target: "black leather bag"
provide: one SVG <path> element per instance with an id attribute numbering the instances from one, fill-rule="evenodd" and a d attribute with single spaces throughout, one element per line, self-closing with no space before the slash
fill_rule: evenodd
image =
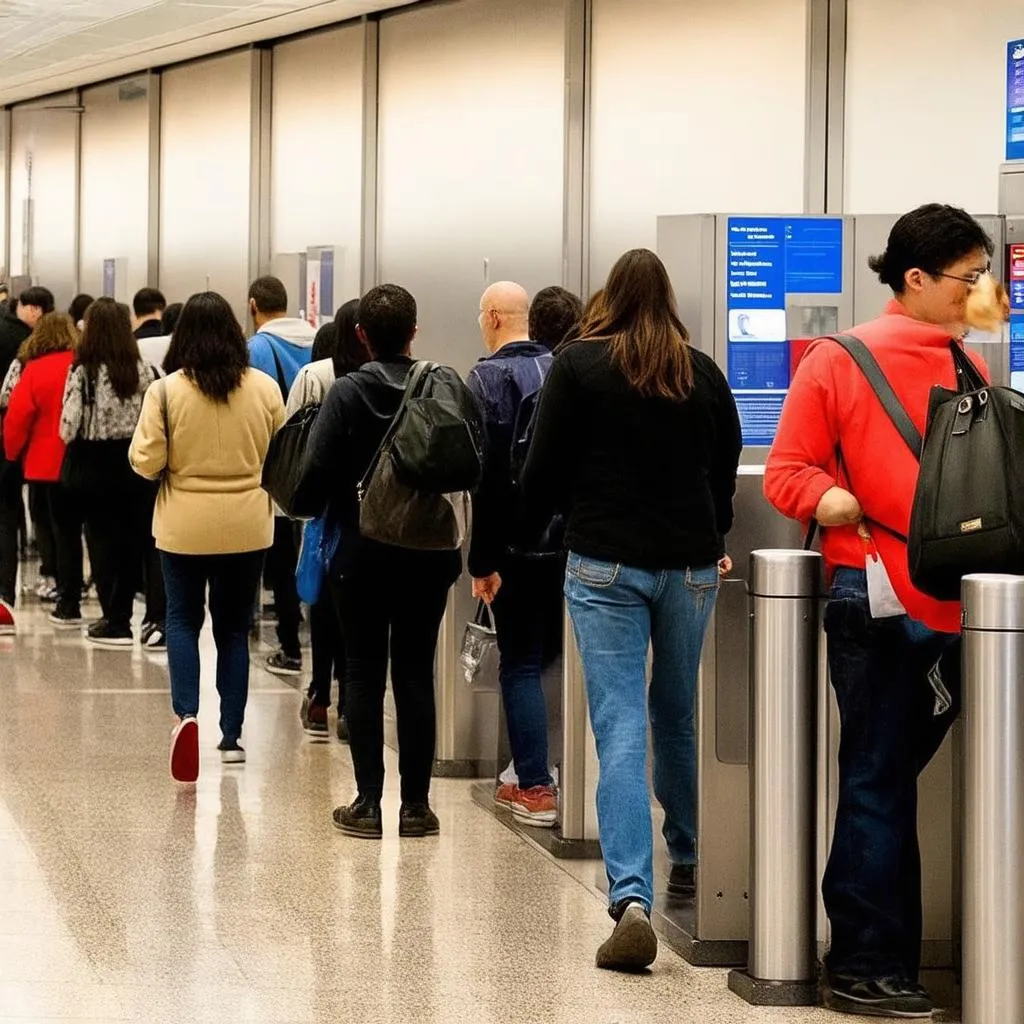
<path id="1" fill-rule="evenodd" d="M 862 370 L 902 438 L 921 463 L 907 540 L 910 577 L 917 589 L 939 600 L 959 600 L 962 576 L 973 573 L 1024 573 L 1024 395 L 1012 389 L 988 385 L 959 344 L 951 341 L 951 355 L 957 372 L 957 391 L 936 387 L 931 391 L 927 429 L 923 440 L 871 353 L 858 339 L 843 335 L 837 338 Z"/>
<path id="2" fill-rule="evenodd" d="M 261 484 L 287 516 L 294 519 L 315 519 L 323 510 L 304 506 L 302 498 L 304 455 L 320 407 L 317 403 L 304 407 L 292 415 L 275 434 L 270 443 L 262 472 Z"/>

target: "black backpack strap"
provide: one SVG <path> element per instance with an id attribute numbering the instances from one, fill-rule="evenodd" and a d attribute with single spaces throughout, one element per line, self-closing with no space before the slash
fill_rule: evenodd
<path id="1" fill-rule="evenodd" d="M 270 349 L 274 360 L 276 375 L 283 400 L 287 405 L 288 395 L 288 389 L 284 370 L 275 346 L 272 340 L 267 336 Z"/>
<path id="2" fill-rule="evenodd" d="M 923 441 L 921 435 L 904 408 L 871 352 L 861 340 L 852 335 L 836 335 L 830 337 L 844 348 L 861 371 L 895 427 L 916 458 L 920 459 Z"/>
<path id="3" fill-rule="evenodd" d="M 409 403 L 418 393 L 427 374 L 437 368 L 438 363 L 422 360 L 414 364 L 408 376 L 400 404 L 389 426 L 376 450 L 364 475 L 358 486 L 358 492 L 361 498 L 367 487 L 381 457 L 394 437 L 404 412 Z"/>

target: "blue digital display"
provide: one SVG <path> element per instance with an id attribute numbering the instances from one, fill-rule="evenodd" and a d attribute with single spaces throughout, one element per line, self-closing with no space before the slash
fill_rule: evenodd
<path id="1" fill-rule="evenodd" d="M 730 217 L 727 224 L 727 254 L 728 374 L 740 414 L 745 445 L 769 446 L 774 439 L 785 395 L 789 388 L 792 369 L 786 310 L 788 296 L 839 295 L 843 287 L 843 222 L 841 218 Z"/>
<path id="2" fill-rule="evenodd" d="M 1024 159 L 1024 38 L 1008 42 L 1007 49 L 1006 157 L 1007 161 Z"/>

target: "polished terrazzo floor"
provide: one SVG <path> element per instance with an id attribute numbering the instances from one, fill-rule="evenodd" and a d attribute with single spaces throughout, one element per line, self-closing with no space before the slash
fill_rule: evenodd
<path id="1" fill-rule="evenodd" d="M 0 641 L 0 1021 L 107 1021 L 423 1022 L 488 1024 L 492 1022 L 622 1024 L 837 1020 L 823 1011 L 755 1010 L 727 992 L 724 971 L 694 970 L 664 947 L 651 975 L 631 978 L 595 970 L 593 954 L 611 924 L 578 864 L 572 875 L 472 802 L 469 782 L 438 780 L 432 796 L 444 829 L 440 839 L 398 840 L 395 760 L 390 755 L 384 843 L 346 839 L 331 827 L 331 808 L 353 795 L 353 778 L 347 749 L 336 742 L 312 743 L 300 731 L 296 690 L 254 666 L 244 741 L 250 758 L 245 767 L 222 767 L 217 757 L 217 700 L 211 677 L 204 671 L 201 780 L 195 789 L 177 789 L 167 778 L 167 743 L 171 722 L 164 656 L 89 648 L 79 634 L 55 634 L 35 604 L 19 617 L 20 636 Z"/>

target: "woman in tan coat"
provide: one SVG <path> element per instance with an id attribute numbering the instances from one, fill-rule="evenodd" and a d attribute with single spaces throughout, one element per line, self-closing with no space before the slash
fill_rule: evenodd
<path id="1" fill-rule="evenodd" d="M 167 639 L 173 708 L 178 721 L 171 740 L 171 776 L 179 782 L 195 782 L 199 772 L 198 721 L 200 669 L 199 634 L 204 620 L 207 586 L 217 652 L 217 687 L 221 702 L 221 760 L 226 763 L 244 763 L 245 754 L 239 743 L 247 698 L 249 669 L 248 626 L 265 551 L 273 539 L 273 511 L 269 495 L 260 487 L 262 467 L 272 436 L 284 421 L 284 408 L 277 383 L 259 371 L 249 369 L 245 337 L 227 301 L 211 291 L 193 296 L 182 310 L 164 366 L 170 376 L 149 388 L 129 455 L 135 471 L 149 479 L 163 478 L 152 526 L 163 567 L 168 601 Z"/>

